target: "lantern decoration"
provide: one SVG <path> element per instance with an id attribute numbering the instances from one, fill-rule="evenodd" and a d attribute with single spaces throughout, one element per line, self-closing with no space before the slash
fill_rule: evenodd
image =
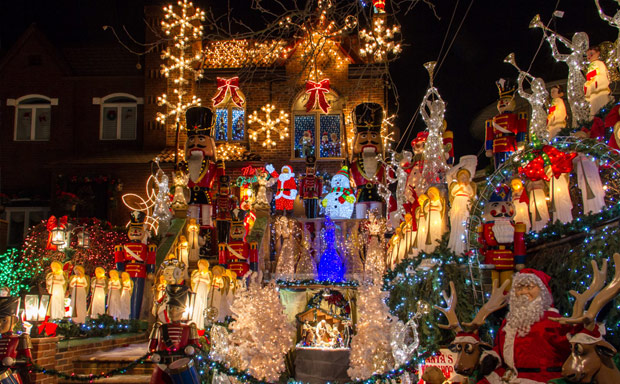
<path id="1" fill-rule="evenodd" d="M 79 247 L 88 249 L 90 246 L 90 233 L 83 227 L 79 227 L 74 230 L 75 231 L 81 229 L 77 234 L 77 246 Z"/>
<path id="2" fill-rule="evenodd" d="M 47 250 L 57 250 L 62 249 L 66 245 L 67 229 L 67 225 L 68 217 L 64 216 L 59 219 L 52 215 L 47 222 L 47 229 L 49 233 L 48 240 L 46 247 Z"/>

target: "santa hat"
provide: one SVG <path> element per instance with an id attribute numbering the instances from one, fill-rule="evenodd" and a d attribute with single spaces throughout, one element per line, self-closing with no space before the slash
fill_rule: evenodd
<path id="1" fill-rule="evenodd" d="M 413 139 L 411 143 L 413 148 L 418 142 L 419 143 L 425 142 L 428 136 L 429 132 L 427 131 L 422 131 L 417 134 L 416 138 Z"/>
<path id="2" fill-rule="evenodd" d="M 549 305 L 550 307 L 553 306 L 553 301 L 551 289 L 549 285 L 551 277 L 545 273 L 541 271 L 530 268 L 523 268 L 519 273 L 514 276 L 514 280 L 512 285 L 513 289 L 518 286 L 528 282 L 532 282 L 536 284 L 541 290 L 541 294 L 543 298 L 543 302 Z"/>
<path id="3" fill-rule="evenodd" d="M 293 171 L 292 167 L 288 165 L 284 165 L 281 170 L 283 174 L 286 168 L 287 172 L 288 170 L 288 173 L 292 173 Z"/>
<path id="4" fill-rule="evenodd" d="M 575 333 L 573 334 L 569 333 L 566 335 L 570 343 L 589 344 L 594 344 L 598 342 L 603 341 L 603 337 L 606 333 L 605 325 L 602 323 L 598 323 L 594 330 L 589 330 L 580 324 L 574 329 Z"/>
<path id="5" fill-rule="evenodd" d="M 342 175 L 346 177 L 348 180 L 349 176 L 348 168 L 347 166 L 343 166 L 334 176 L 338 175 Z"/>
<path id="6" fill-rule="evenodd" d="M 472 344 L 477 344 L 480 342 L 480 338 L 478 334 L 477 333 L 469 332 L 458 332 L 455 337 L 453 341 L 453 343 L 460 343 L 462 342 Z"/>

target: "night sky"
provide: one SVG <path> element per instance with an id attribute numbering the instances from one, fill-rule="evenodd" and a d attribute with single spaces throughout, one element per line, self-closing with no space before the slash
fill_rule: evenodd
<path id="1" fill-rule="evenodd" d="M 478 153 L 483 143 L 472 138 L 470 132 L 470 123 L 481 109 L 495 101 L 497 97 L 495 82 L 499 77 L 516 77 L 516 70 L 502 61 L 509 52 L 515 52 L 518 64 L 524 69 L 528 68 L 541 42 L 542 32 L 537 29 L 528 29 L 528 23 L 539 12 L 544 23 L 549 21 L 555 7 L 565 12 L 564 17 L 555 19 L 551 27 L 570 39 L 575 31 L 584 31 L 589 34 L 591 44 L 616 39 L 618 31 L 600 19 L 593 0 L 568 1 L 512 0 L 435 0 L 439 21 L 427 5 L 420 1 L 408 14 L 399 17 L 406 46 L 399 60 L 389 65 L 399 94 L 397 126 L 403 130 L 409 125 L 428 85 L 428 76 L 422 64 L 428 61 L 438 59 L 442 42 L 446 38 L 442 56 L 444 61 L 436 76 L 435 84 L 447 104 L 446 120 L 450 129 L 454 131 L 456 156 Z M 124 25 L 139 41 L 144 35 L 143 10 L 144 1 L 108 0 L 82 1 L 1 0 L 0 5 L 0 54 L 4 54 L 27 27 L 34 21 L 53 41 L 78 42 L 111 38 L 109 30 L 103 32 L 102 25 L 112 25 L 120 32 Z M 554 63 L 547 42 L 544 42 L 529 72 L 549 82 L 567 77 L 567 67 L 562 63 Z M 215 5 L 215 12 L 221 12 L 230 4 L 238 16 L 250 0 L 233 0 L 214 3 L 200 0 L 194 3 L 205 10 Z M 613 15 L 619 7 L 614 0 L 600 0 L 609 15 Z M 419 117 L 404 142 L 408 143 L 417 131 L 425 128 Z M 446 52 L 469 6 L 469 11 L 450 49 Z M 456 5 L 452 27 L 447 30 Z M 166 4 L 167 2 L 149 1 L 154 4 Z"/>

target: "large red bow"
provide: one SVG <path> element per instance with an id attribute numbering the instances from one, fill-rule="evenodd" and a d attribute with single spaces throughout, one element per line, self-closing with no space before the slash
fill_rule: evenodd
<path id="1" fill-rule="evenodd" d="M 566 153 L 548 145 L 544 145 L 539 155 L 527 163 L 526 167 L 519 167 L 519 173 L 533 181 L 542 180 L 549 181 L 549 177 L 545 171 L 545 166 L 550 166 L 553 176 L 557 178 L 562 174 L 571 172 L 572 168 L 572 161 L 577 155 L 577 153 Z"/>
<path id="2" fill-rule="evenodd" d="M 317 83 L 312 81 L 306 81 L 306 91 L 309 95 L 309 99 L 305 105 L 307 113 L 314 109 L 317 103 L 320 108 L 324 113 L 328 113 L 331 104 L 328 103 L 325 95 L 330 92 L 330 84 L 329 79 L 324 79 Z"/>
<path id="3" fill-rule="evenodd" d="M 239 84 L 239 78 L 235 77 L 228 79 L 217 77 L 217 86 L 218 92 L 216 96 L 212 98 L 213 104 L 215 106 L 219 105 L 225 99 L 227 94 L 230 92 L 230 96 L 233 102 L 236 106 L 241 108 L 243 106 L 244 102 L 243 98 L 238 94 Z"/>
<path id="4" fill-rule="evenodd" d="M 68 221 L 68 217 L 65 215 L 58 220 L 55 216 L 51 216 L 48 220 L 46 225 L 46 229 L 47 229 L 49 233 L 48 235 L 48 239 L 46 247 L 47 250 L 57 250 L 57 246 L 52 243 L 52 230 L 58 227 L 62 228 L 66 227 Z"/>

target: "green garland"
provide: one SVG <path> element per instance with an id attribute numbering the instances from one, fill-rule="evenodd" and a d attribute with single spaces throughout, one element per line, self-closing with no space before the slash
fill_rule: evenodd
<path id="1" fill-rule="evenodd" d="M 562 136 L 568 136 L 572 134 L 582 130 L 582 128 L 586 128 L 587 130 L 591 129 L 595 117 L 597 117 L 604 121 L 607 115 L 615 105 L 618 105 L 619 103 L 615 101 L 611 101 L 599 110 L 599 111 L 591 120 L 587 121 L 578 121 L 577 128 L 567 127 L 560 130 L 559 135 Z"/>
<path id="2" fill-rule="evenodd" d="M 355 287 L 359 286 L 359 282 L 354 280 L 339 282 L 325 281 L 310 279 L 303 280 L 277 280 L 276 283 L 279 287 L 284 288 L 305 287 L 315 285 L 327 286 L 342 287 Z"/>
<path id="3" fill-rule="evenodd" d="M 68 320 L 52 321 L 57 325 L 56 334 L 65 338 L 100 337 L 104 337 L 112 334 L 135 333 L 146 330 L 146 322 L 134 319 L 128 320 L 116 320 L 112 317 L 108 315 L 101 315 L 96 319 L 88 318 L 85 323 L 80 324 Z"/>

